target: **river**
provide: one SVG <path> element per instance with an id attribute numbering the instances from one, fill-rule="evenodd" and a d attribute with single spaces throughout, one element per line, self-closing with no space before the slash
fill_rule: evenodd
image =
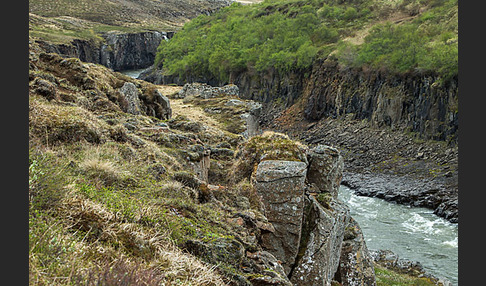
<path id="1" fill-rule="evenodd" d="M 419 262 L 427 272 L 437 277 L 444 277 L 454 285 L 458 285 L 458 224 L 454 224 L 433 214 L 432 210 L 391 203 L 378 198 L 359 196 L 355 195 L 353 191 L 345 186 L 341 186 L 338 198 L 349 206 L 351 215 L 359 224 L 362 229 L 368 248 L 374 250 L 383 249 L 391 250 L 401 258 Z"/>
<path id="2" fill-rule="evenodd" d="M 136 79 L 146 68 L 144 68 L 142 69 L 128 70 L 120 71 L 120 73 L 121 73 Z"/>

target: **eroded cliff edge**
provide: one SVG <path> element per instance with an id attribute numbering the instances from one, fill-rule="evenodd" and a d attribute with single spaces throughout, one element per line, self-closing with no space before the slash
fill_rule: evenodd
<path id="1" fill-rule="evenodd" d="M 38 44 L 47 52 L 56 53 L 64 57 L 75 57 L 85 62 L 100 64 L 116 71 L 146 68 L 153 64 L 158 46 L 162 40 L 166 40 L 173 36 L 173 32 L 166 32 L 150 31 L 135 33 L 124 33 L 112 31 L 102 34 L 103 41 L 98 41 L 82 39 L 75 39 L 68 43 L 57 44 L 42 40 L 37 40 Z"/>
<path id="2" fill-rule="evenodd" d="M 458 77 L 446 79 L 432 73 L 417 72 L 404 74 L 392 73 L 385 70 L 372 70 L 343 68 L 331 59 L 316 61 L 310 69 L 296 70 L 283 74 L 272 69 L 262 74 L 254 71 L 248 71 L 230 77 L 240 90 L 240 97 L 261 102 L 263 106 L 260 119 L 261 128 L 285 133 L 310 145 L 323 144 L 337 147 L 343 154 L 345 165 L 344 183 L 363 195 L 376 196 L 400 203 L 431 208 L 436 214 L 453 222 L 458 222 Z M 190 80 L 206 81 L 215 84 L 220 84 L 211 79 L 180 78 L 165 75 L 159 70 L 151 68 L 140 78 L 159 84 L 175 83 L 180 84 Z"/>

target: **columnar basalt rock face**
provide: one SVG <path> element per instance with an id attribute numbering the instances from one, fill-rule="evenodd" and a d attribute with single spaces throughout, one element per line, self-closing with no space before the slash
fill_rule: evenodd
<path id="1" fill-rule="evenodd" d="M 152 32 L 130 33 L 122 33 L 110 32 L 104 35 L 104 42 L 97 42 L 90 40 L 75 39 L 67 44 L 54 44 L 43 41 L 38 41 L 39 45 L 48 52 L 56 53 L 64 57 L 75 57 L 85 62 L 101 64 L 116 71 L 131 69 L 144 68 L 148 67 L 153 64 L 158 46 L 162 40 L 166 40 L 174 34 L 172 33 L 154 31 Z"/>
<path id="2" fill-rule="evenodd" d="M 328 117 L 337 118 L 347 114 L 352 114 L 355 119 L 368 119 L 376 126 L 380 127 L 385 126 L 401 128 L 408 128 L 426 139 L 445 140 L 457 140 L 458 120 L 458 90 L 457 77 L 442 84 L 439 76 L 431 74 L 395 74 L 378 71 L 367 71 L 348 69 L 341 69 L 334 61 L 320 61 L 315 64 L 303 95 L 305 102 L 304 114 L 307 119 L 316 120 Z"/>
<path id="3" fill-rule="evenodd" d="M 309 165 L 307 176 L 308 183 L 315 184 L 315 187 L 321 192 L 328 192 L 335 198 L 337 198 L 340 182 L 341 182 L 344 165 L 343 159 L 337 149 L 326 145 L 319 145 L 310 150 L 308 157 Z"/>
<path id="4" fill-rule="evenodd" d="M 304 162 L 290 161 L 269 160 L 261 162 L 257 168 L 255 176 L 255 185 L 257 192 L 261 197 L 264 205 L 264 212 L 269 221 L 273 226 L 276 231 L 270 232 L 262 233 L 262 247 L 280 259 L 287 275 L 288 275 L 295 260 L 299 247 L 302 223 L 304 203 L 303 199 L 304 195 L 304 183 L 307 170 L 307 166 Z"/>
<path id="5" fill-rule="evenodd" d="M 129 33 L 115 33 L 113 32 L 107 33 L 105 37 L 106 43 L 101 46 L 100 53 L 100 64 L 111 68 L 115 71 L 147 67 L 153 64 L 158 46 L 162 40 L 168 40 L 167 33 L 154 31 L 155 32 Z"/>

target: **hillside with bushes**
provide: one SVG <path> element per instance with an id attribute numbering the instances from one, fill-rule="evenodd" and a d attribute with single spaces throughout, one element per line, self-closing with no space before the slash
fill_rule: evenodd
<path id="1" fill-rule="evenodd" d="M 351 1 L 315 0 L 311 1 L 293 0 L 269 0 L 253 5 L 243 5 L 235 3 L 209 16 L 200 16 L 187 24 L 178 32 L 170 42 L 161 44 L 155 63 L 167 75 L 174 75 L 184 78 L 197 77 L 217 80 L 222 83 L 230 82 L 239 74 L 250 70 L 263 71 L 274 68 L 282 73 L 309 68 L 316 59 L 334 58 L 343 66 L 388 70 L 392 72 L 429 71 L 437 72 L 446 79 L 457 75 L 458 31 L 457 0 L 441 1 L 429 0 L 377 1 L 365 0 Z M 362 36 L 363 41 L 352 41 L 357 36 Z"/>

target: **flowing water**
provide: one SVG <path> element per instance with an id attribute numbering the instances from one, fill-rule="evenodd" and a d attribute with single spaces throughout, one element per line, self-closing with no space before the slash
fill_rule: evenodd
<path id="1" fill-rule="evenodd" d="M 121 71 L 119 72 L 121 73 L 136 79 L 146 68 L 144 68 L 142 69 L 129 70 Z"/>
<path id="2" fill-rule="evenodd" d="M 338 198 L 349 206 L 351 215 L 359 224 L 362 229 L 368 248 L 373 250 L 384 249 L 391 250 L 401 258 L 419 262 L 427 272 L 437 277 L 444 277 L 454 285 L 458 285 L 458 225 L 434 215 L 432 210 L 406 206 L 388 202 L 382 199 L 355 195 L 353 191 L 345 186 L 341 186 Z"/>

